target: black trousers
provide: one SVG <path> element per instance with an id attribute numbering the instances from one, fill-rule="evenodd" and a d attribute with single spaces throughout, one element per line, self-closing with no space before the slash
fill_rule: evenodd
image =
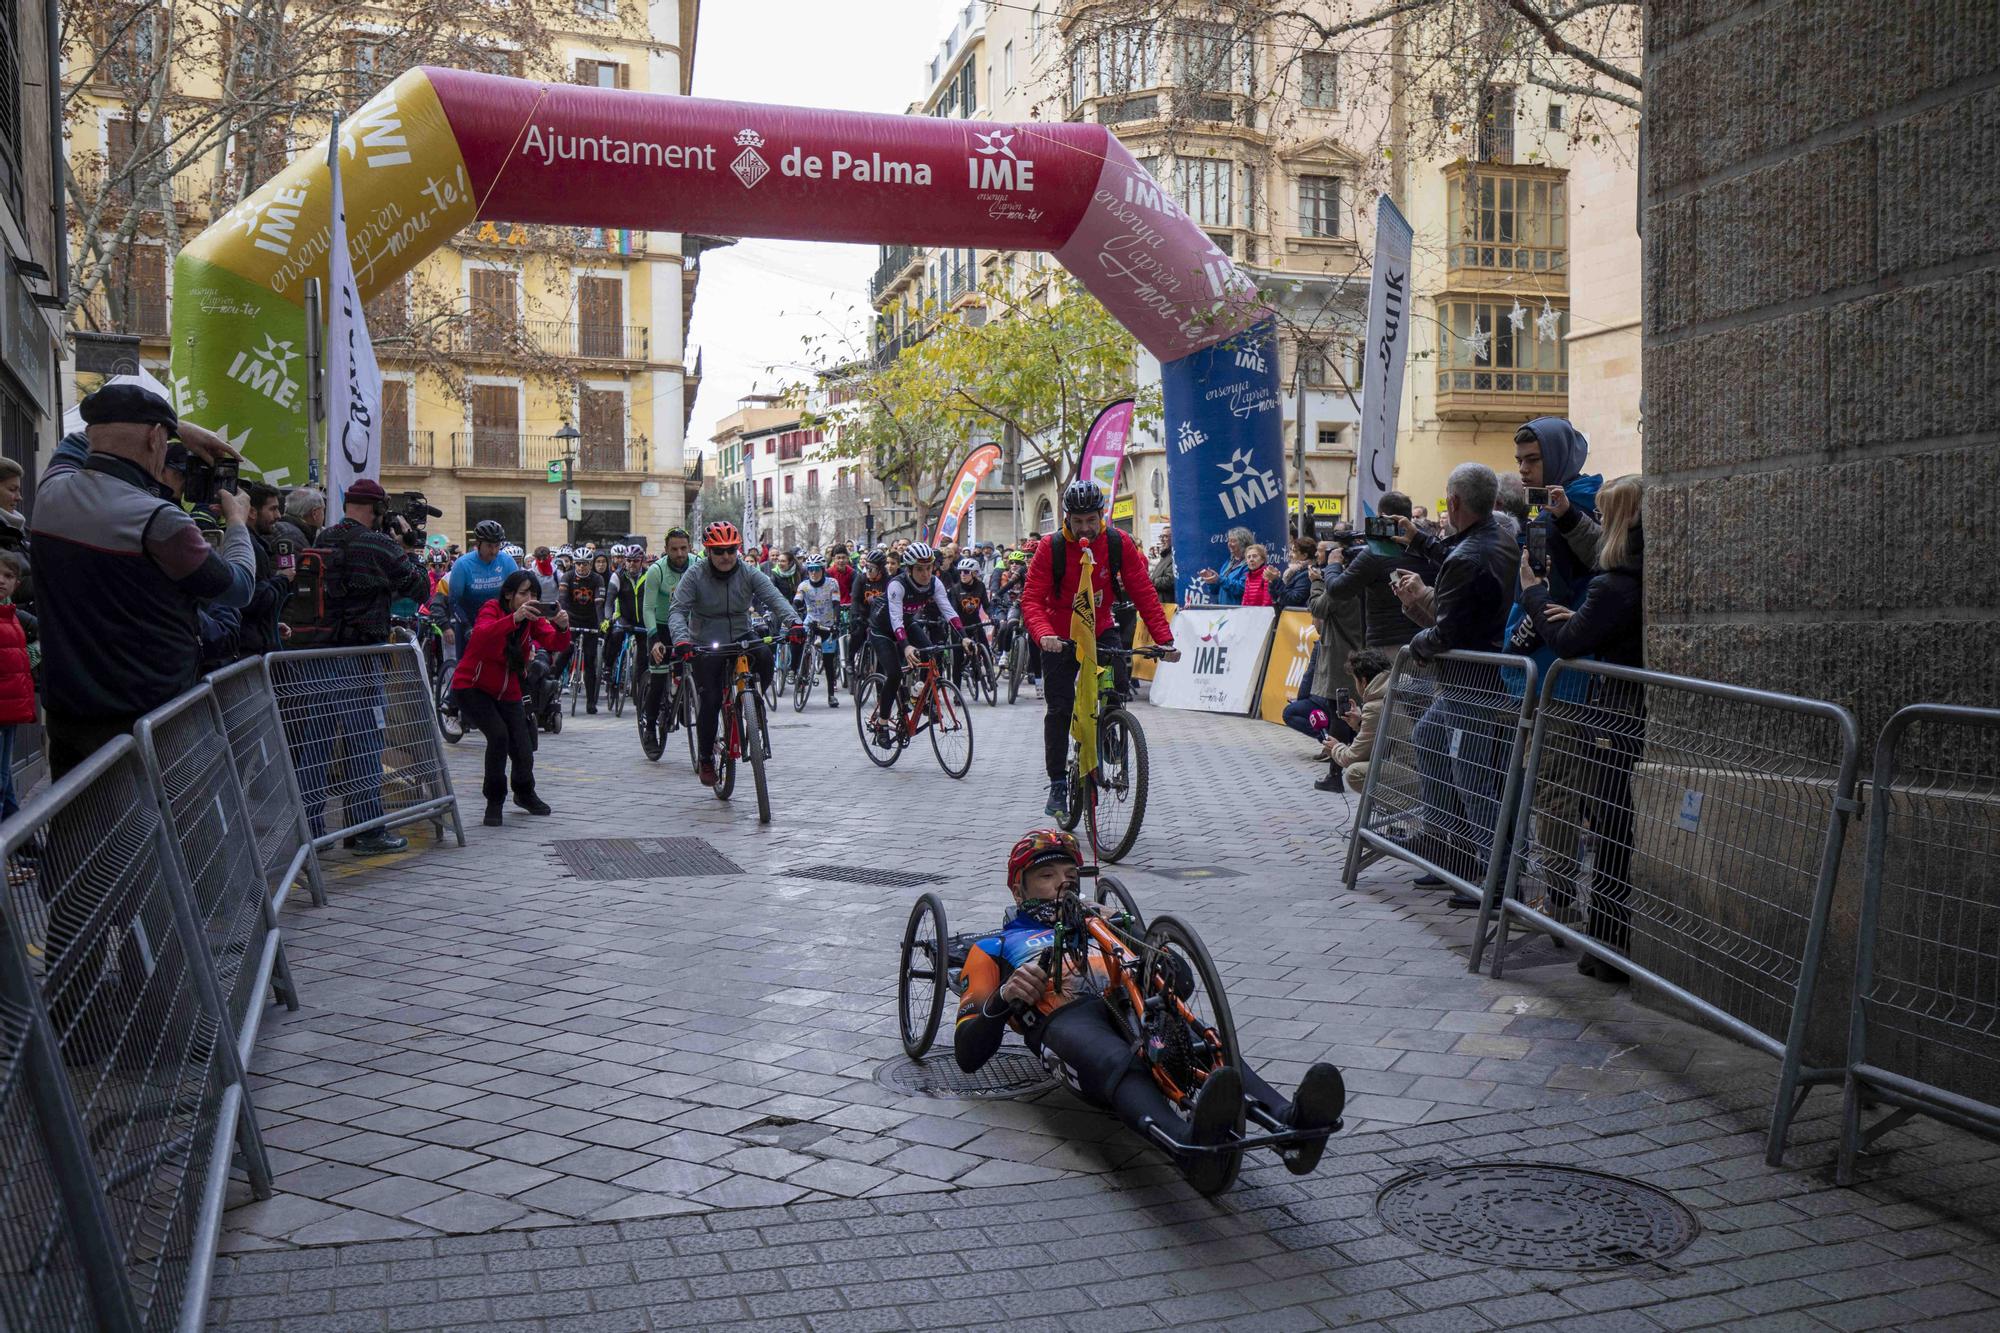
<path id="1" fill-rule="evenodd" d="M 571 646 L 558 656 L 553 666 L 553 673 L 558 680 L 563 680 L 573 658 L 582 655 L 587 705 L 592 710 L 596 710 L 599 698 L 599 663 L 603 636 L 595 630 L 577 632 L 573 637 Z"/>
<path id="2" fill-rule="evenodd" d="M 1044 653 L 1043 689 L 1046 705 L 1044 725 L 1045 761 L 1050 783 L 1063 781 L 1066 777 L 1070 722 L 1074 704 L 1078 670 L 1075 648 L 1072 643 L 1058 655 Z M 1098 637 L 1099 645 L 1122 649 L 1125 641 L 1115 624 Z M 1127 667 L 1122 660 L 1117 667 L 1117 677 L 1121 690 L 1127 688 Z"/>
<path id="3" fill-rule="evenodd" d="M 709 755 L 714 751 L 721 710 L 735 666 L 735 656 L 710 655 L 697 657 L 694 662 L 693 674 L 697 695 L 697 742 L 702 754 Z M 767 648 L 751 653 L 752 668 L 758 680 L 767 688 L 772 682 L 775 664 L 775 654 Z"/>
<path id="4" fill-rule="evenodd" d="M 665 630 L 655 630 L 644 653 L 638 670 L 643 679 L 644 691 L 644 717 L 648 728 L 657 728 L 668 711 L 676 683 L 676 674 L 672 667 L 671 645 Z M 666 663 L 669 669 L 661 671 L 652 671 L 651 647 L 659 647 L 667 654 Z"/>
<path id="5" fill-rule="evenodd" d="M 479 689 L 466 688 L 454 692 L 463 718 L 481 730 L 486 742 L 482 793 L 490 803 L 503 800 L 509 791 L 508 766 L 512 760 L 512 790 L 518 797 L 527 798 L 535 796 L 534 761 L 534 728 L 521 701 L 501 701 Z"/>

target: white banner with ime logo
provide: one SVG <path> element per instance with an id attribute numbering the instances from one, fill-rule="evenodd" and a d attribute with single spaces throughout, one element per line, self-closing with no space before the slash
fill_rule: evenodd
<path id="1" fill-rule="evenodd" d="M 1157 706 L 1242 715 L 1248 713 L 1257 702 L 1275 617 L 1272 607 L 1185 607 L 1176 613 L 1173 623 L 1175 645 L 1182 651 L 1179 662 L 1159 662 L 1148 697 Z"/>

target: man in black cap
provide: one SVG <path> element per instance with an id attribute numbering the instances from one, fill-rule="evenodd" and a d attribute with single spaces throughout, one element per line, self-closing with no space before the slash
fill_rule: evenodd
<path id="1" fill-rule="evenodd" d="M 324 599 L 335 628 L 330 642 L 337 646 L 375 646 L 388 640 L 392 602 L 405 598 L 420 602 L 429 597 L 429 580 L 419 560 L 400 540 L 409 523 L 401 514 L 384 514 L 389 498 L 378 482 L 364 478 L 349 485 L 343 498 L 344 518 L 319 532 L 315 544 L 326 553 Z M 315 659 L 309 664 L 328 693 L 327 707 L 315 709 L 306 731 L 293 745 L 304 807 L 314 837 L 325 835 L 325 812 L 335 739 L 344 737 L 343 826 L 353 826 L 383 819 L 381 753 L 385 730 L 383 667 L 380 657 Z M 408 842 L 384 825 L 349 839 L 346 845 L 362 855 L 401 851 Z"/>
<path id="2" fill-rule="evenodd" d="M 188 514 L 166 497 L 169 444 L 178 440 L 188 451 L 213 463 L 236 455 L 217 435 L 179 420 L 164 398 L 134 383 L 108 385 L 80 404 L 91 452 L 83 462 L 59 453 L 39 485 L 32 529 L 44 651 L 46 728 L 50 774 L 58 779 L 133 725 L 140 716 L 197 684 L 200 668 L 198 611 L 203 602 L 234 609 L 247 605 L 255 589 L 256 560 L 245 497 L 224 491 L 215 502 L 225 529 L 218 547 L 212 549 Z"/>

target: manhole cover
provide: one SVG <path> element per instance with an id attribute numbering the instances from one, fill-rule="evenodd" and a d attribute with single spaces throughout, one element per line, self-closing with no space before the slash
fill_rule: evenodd
<path id="1" fill-rule="evenodd" d="M 691 837 L 641 839 L 588 839 L 556 841 L 550 844 L 572 875 L 584 880 L 615 880 L 743 874 L 742 869 L 703 839 Z"/>
<path id="2" fill-rule="evenodd" d="M 1377 1213 L 1392 1230 L 1431 1251 L 1502 1267 L 1580 1271 L 1611 1269 L 1670 1258 L 1686 1248 L 1700 1232 L 1694 1215 L 1664 1191 L 1611 1175 L 1550 1164 L 1474 1163 L 1420 1170 L 1391 1182 L 1377 1197 Z"/>
<path id="3" fill-rule="evenodd" d="M 942 877 L 935 874 L 890 870 L 873 867 L 823 864 L 794 868 L 785 872 L 783 877 L 856 883 L 888 887 L 916 887 L 939 882 Z"/>
<path id="4" fill-rule="evenodd" d="M 1190 881 L 1240 877 L 1242 872 L 1223 866 L 1190 866 L 1169 868 L 1150 868 L 1149 873 L 1168 879 Z"/>
<path id="5" fill-rule="evenodd" d="M 959 1068 L 950 1052 L 933 1053 L 919 1062 L 898 1057 L 876 1066 L 874 1081 L 880 1086 L 907 1095 L 955 1099 L 1004 1099 L 1030 1096 L 1053 1089 L 1059 1082 L 1032 1053 L 1019 1049 L 999 1051 L 978 1070 L 968 1075 Z"/>

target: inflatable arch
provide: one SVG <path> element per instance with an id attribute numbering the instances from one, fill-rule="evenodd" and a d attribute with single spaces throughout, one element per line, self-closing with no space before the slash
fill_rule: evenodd
<path id="1" fill-rule="evenodd" d="M 1104 127 L 1085 124 L 1016 124 L 832 112 L 543 83 L 454 70 L 410 69 L 340 126 L 340 157 L 350 253 L 364 299 L 397 278 L 471 222 L 489 220 L 772 238 L 1049 251 L 1161 362 L 1175 555 L 1183 578 L 1206 565 L 1221 566 L 1223 532 L 1239 523 L 1275 543 L 1284 531 L 1282 430 L 1274 326 L 1253 286 Z M 176 262 L 172 334 L 174 387 L 185 412 L 238 442 L 257 471 L 283 483 L 304 476 L 303 294 L 307 278 L 326 276 L 331 184 L 323 150 L 305 153 L 182 251 Z"/>

